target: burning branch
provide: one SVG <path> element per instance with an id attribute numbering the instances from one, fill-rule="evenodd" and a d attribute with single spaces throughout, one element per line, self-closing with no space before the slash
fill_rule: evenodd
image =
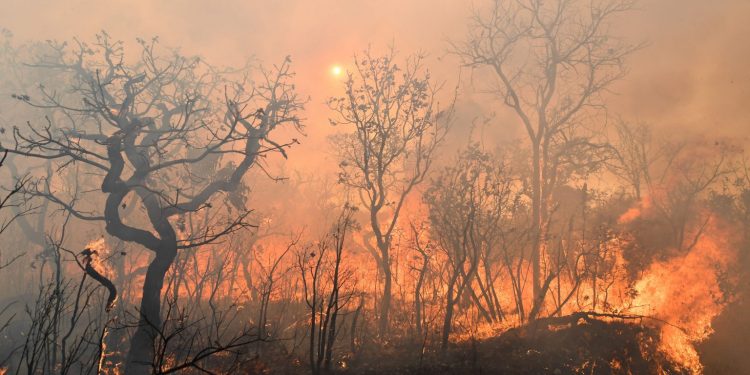
<path id="1" fill-rule="evenodd" d="M 95 269 L 92 264 L 93 262 L 93 256 L 98 255 L 98 251 L 87 248 L 80 253 L 84 258 L 83 264 L 82 268 L 87 275 L 91 277 L 108 290 L 109 294 L 105 309 L 106 313 L 111 311 L 117 298 L 117 291 L 115 286 L 110 280 Z"/>

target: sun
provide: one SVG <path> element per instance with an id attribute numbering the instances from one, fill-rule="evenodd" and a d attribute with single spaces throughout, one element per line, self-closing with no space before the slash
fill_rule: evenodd
<path id="1" fill-rule="evenodd" d="M 331 75 L 335 76 L 336 77 L 340 76 L 343 74 L 343 70 L 341 66 L 337 65 L 333 65 L 330 70 Z"/>

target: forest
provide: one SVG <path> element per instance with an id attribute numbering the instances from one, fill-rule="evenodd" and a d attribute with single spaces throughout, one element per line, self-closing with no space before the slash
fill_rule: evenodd
<path id="1" fill-rule="evenodd" d="M 527 0 L 435 1 L 433 11 L 429 2 L 320 2 L 320 14 L 311 13 L 315 2 L 282 2 L 245 14 L 229 6 L 223 26 L 195 2 L 167 17 L 133 4 L 133 18 L 118 19 L 84 0 L 48 6 L 70 9 L 59 19 L 12 0 L 0 6 L 16 16 L 0 16 L 0 374 L 750 374 L 747 340 L 750 330 L 750 124 L 746 36 L 747 3 L 727 0 L 699 19 L 678 19 L 679 6 L 700 13 L 701 1 L 670 2 L 666 16 L 654 13 L 655 2 L 627 0 Z M 221 40 L 228 28 L 253 30 L 254 39 Z M 656 35 L 650 21 L 683 29 Z M 714 29 L 713 15 L 728 27 Z M 279 19 L 259 21 L 277 11 Z"/>

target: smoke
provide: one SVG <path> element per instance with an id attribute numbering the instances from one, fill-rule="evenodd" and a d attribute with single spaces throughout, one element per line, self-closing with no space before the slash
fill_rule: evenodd
<path id="1" fill-rule="evenodd" d="M 739 0 L 730 0 L 713 3 L 698 1 L 643 1 L 641 10 L 634 13 L 620 25 L 631 39 L 647 42 L 645 48 L 634 55 L 631 61 L 630 76 L 615 89 L 620 93 L 613 102 L 617 111 L 670 130 L 689 130 L 700 133 L 706 132 L 727 136 L 745 136 L 749 125 L 750 109 L 745 105 L 750 99 L 750 74 L 745 63 L 750 55 L 750 45 L 745 40 L 750 33 L 750 27 L 745 16 L 750 13 L 750 3 Z"/>
<path id="2" fill-rule="evenodd" d="M 281 61 L 288 54 L 294 59 L 299 90 L 311 98 L 307 106 L 307 136 L 294 153 L 309 155 L 312 151 L 329 147 L 326 137 L 334 130 L 328 125 L 325 99 L 341 91 L 340 79 L 329 74 L 333 63 L 349 69 L 353 54 L 371 45 L 380 51 L 392 43 L 405 54 L 419 50 L 429 54 L 428 64 L 436 77 L 447 77 L 446 91 L 451 91 L 460 70 L 458 61 L 448 53 L 448 41 L 463 39 L 472 6 L 480 7 L 484 2 L 414 0 L 406 2 L 391 0 L 375 2 L 325 0 L 312 2 L 299 0 L 281 2 L 228 0 L 213 3 L 196 0 L 184 1 L 115 1 L 104 3 L 91 0 L 56 2 L 10 0 L 5 3 L 6 12 L 0 13 L 0 26 L 10 29 L 21 40 L 81 37 L 85 39 L 104 29 L 117 38 L 132 42 L 137 37 L 159 36 L 166 45 L 179 46 L 184 53 L 201 55 L 211 61 L 233 66 L 254 57 L 267 64 Z M 725 136 L 744 136 L 750 111 L 750 74 L 744 65 L 750 55 L 750 45 L 744 40 L 750 29 L 743 15 L 750 14 L 750 3 L 742 0 L 728 0 L 713 4 L 697 0 L 650 0 L 641 2 L 638 9 L 627 14 L 614 28 L 624 39 L 634 43 L 645 42 L 646 46 L 630 59 L 630 76 L 616 85 L 610 101 L 612 112 L 659 127 L 713 133 L 717 130 Z M 480 108 L 486 113 L 499 112 L 498 117 L 485 130 L 484 136 L 514 138 L 519 128 L 503 116 L 504 106 L 489 95 L 461 90 L 459 107 Z M 294 167 L 307 168 L 325 160 L 293 157 L 289 163 Z M 454 131 L 462 135 L 470 125 L 472 118 L 464 118 Z M 461 77 L 467 83 L 472 79 L 466 70 Z"/>
<path id="3" fill-rule="evenodd" d="M 493 76 L 464 69 L 449 51 L 450 42 L 464 39 L 471 5 L 459 0 L 305 1 L 218 0 L 111 1 L 77 0 L 62 2 L 6 0 L 0 16 L 0 27 L 13 31 L 17 43 L 50 39 L 69 40 L 75 36 L 88 41 L 102 29 L 134 50 L 135 38 L 159 36 L 163 44 L 220 65 L 236 66 L 250 60 L 267 67 L 291 55 L 297 89 L 308 100 L 304 114 L 305 136 L 281 132 L 281 137 L 300 137 L 301 145 L 292 147 L 288 161 L 276 156 L 264 161 L 269 168 L 253 179 L 250 207 L 258 209 L 259 233 L 270 236 L 263 244 L 268 248 L 282 248 L 288 231 L 322 232 L 327 226 L 324 219 L 342 198 L 335 183 L 339 162 L 328 138 L 340 129 L 328 125 L 331 112 L 325 103 L 328 97 L 343 94 L 342 75 L 330 73 L 333 66 L 351 70 L 353 56 L 370 46 L 376 53 L 394 45 L 402 58 L 419 51 L 427 54 L 426 64 L 438 82 L 444 82 L 442 96 L 446 105 L 458 86 L 457 119 L 447 139 L 445 155 L 465 143 L 470 134 L 487 144 L 506 144 L 523 135 L 517 120 L 497 97 L 475 90 Z M 750 12 L 750 1 L 728 0 L 712 3 L 699 0 L 646 0 L 612 25 L 613 33 L 632 43 L 645 43 L 627 62 L 631 74 L 613 86 L 607 112 L 629 121 L 652 124 L 658 134 L 704 134 L 721 139 L 747 137 L 750 113 L 750 71 L 745 67 L 750 55 L 750 25 L 745 18 Z M 736 257 L 716 225 L 711 223 L 705 236 L 687 253 L 648 263 L 634 287 L 638 293 L 634 304 L 645 309 L 636 311 L 671 323 L 664 326 L 665 350 L 691 369 L 701 368 L 693 345 L 712 333 L 711 322 L 725 307 L 719 276 Z M 115 270 L 105 260 L 114 253 L 101 238 L 85 246 L 98 254 L 91 263 L 108 278 L 125 275 L 124 266 Z M 409 197 L 399 227 L 426 213 L 419 193 Z M 25 121 L 7 110 L 26 110 L 25 104 L 0 97 L 0 122 Z M 353 233 L 355 264 L 371 262 L 363 233 Z M 618 217 L 619 224 L 628 224 L 653 207 L 648 198 Z M 378 280 L 378 267 L 358 267 L 358 279 Z M 196 272 L 209 273 L 209 257 L 195 254 Z M 393 266 L 403 275 L 415 270 L 410 262 Z M 291 178 L 284 184 L 267 181 L 266 174 Z M 405 259 L 406 245 L 396 244 L 395 259 Z M 145 269 L 145 256 L 130 263 L 134 270 Z M 249 259 L 263 251 L 243 248 Z M 378 289 L 377 281 L 362 288 Z M 407 242 L 405 234 L 393 240 Z M 132 272 L 139 281 L 143 273 Z M 435 163 L 450 162 L 444 157 Z"/>

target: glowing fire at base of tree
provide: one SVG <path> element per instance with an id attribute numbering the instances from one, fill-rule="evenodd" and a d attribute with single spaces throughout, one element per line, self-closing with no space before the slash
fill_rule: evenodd
<path id="1" fill-rule="evenodd" d="M 746 342 L 750 329 L 750 163 L 745 116 L 735 116 L 743 128 L 729 132 L 723 124 L 744 101 L 724 95 L 750 87 L 740 51 L 747 41 L 721 38 L 747 35 L 724 26 L 742 1 L 665 0 L 641 10 L 634 0 L 482 0 L 470 7 L 462 1 L 335 1 L 236 2 L 230 6 L 187 0 L 176 9 L 173 2 L 110 2 L 104 7 L 79 7 L 67 17 L 45 17 L 46 12 L 70 5 L 63 2 L 11 2 L 0 11 L 0 22 L 27 23 L 38 41 L 17 39 L 6 29 L 0 35 L 0 374 L 361 374 L 657 374 L 750 373 Z M 156 9 L 165 11 L 118 29 L 120 40 L 106 32 L 59 41 L 45 35 L 66 21 L 88 30 L 91 22 L 127 21 Z M 447 29 L 451 39 L 436 51 L 417 37 L 385 46 L 363 42 L 381 38 L 373 31 L 415 32 L 436 38 Z M 656 49 L 627 33 L 656 30 L 683 17 L 693 27 L 711 32 L 663 33 Z M 184 49 L 135 36 L 146 30 L 179 30 L 182 24 L 190 28 Z M 252 59 L 232 68 L 222 64 L 249 58 L 252 53 L 276 55 L 275 64 Z M 659 20 L 650 26 L 622 23 L 632 16 Z M 446 19 L 460 22 L 466 33 L 459 37 Z M 723 103 L 711 114 L 703 96 Z M 642 71 L 627 79 L 637 55 Z M 680 58 L 662 55 L 680 49 Z M 221 27 L 209 23 L 218 13 Z M 704 121 L 705 133 L 692 128 Z"/>

